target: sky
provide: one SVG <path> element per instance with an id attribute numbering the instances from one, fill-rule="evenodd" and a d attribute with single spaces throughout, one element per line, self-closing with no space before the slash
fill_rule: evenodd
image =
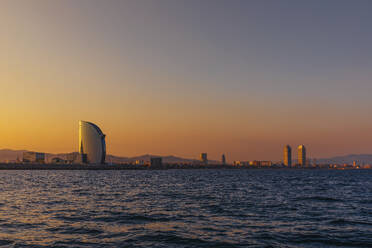
<path id="1" fill-rule="evenodd" d="M 224 152 L 229 160 L 281 160 L 284 145 L 289 144 L 294 148 L 304 143 L 310 157 L 316 158 L 355 153 L 372 153 L 372 48 L 372 0 L 315 0 L 311 1 L 295 0 L 222 0 L 156 0 L 104 0 L 1 0 L 0 8 L 0 148 L 21 149 L 56 153 L 78 151 L 78 120 L 95 122 L 106 133 L 107 153 L 123 156 L 132 156 L 144 154 L 173 155 L 196 159 L 201 152 L 207 152 L 210 159 L 219 159 Z"/>

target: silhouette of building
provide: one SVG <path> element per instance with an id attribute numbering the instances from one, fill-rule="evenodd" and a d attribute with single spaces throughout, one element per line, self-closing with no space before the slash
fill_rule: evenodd
<path id="1" fill-rule="evenodd" d="M 292 150 L 290 146 L 288 145 L 284 147 L 284 165 L 288 167 L 291 167 L 292 165 Z"/>
<path id="2" fill-rule="evenodd" d="M 145 161 L 143 160 L 136 160 L 135 163 L 135 165 L 144 165 L 145 163 Z"/>
<path id="3" fill-rule="evenodd" d="M 25 163 L 45 163 L 45 153 L 29 152 L 24 152 L 23 155 L 23 160 L 21 160 Z"/>
<path id="4" fill-rule="evenodd" d="M 250 161 L 234 161 L 233 164 L 235 166 L 249 166 L 250 165 Z"/>
<path id="5" fill-rule="evenodd" d="M 226 165 L 226 159 L 225 154 L 222 154 L 222 158 L 221 161 L 223 165 Z"/>
<path id="6" fill-rule="evenodd" d="M 208 164 L 208 162 L 207 153 L 201 153 L 200 156 L 200 161 L 204 164 Z"/>
<path id="7" fill-rule="evenodd" d="M 251 166 L 263 166 L 268 167 L 272 166 L 272 161 L 261 161 L 253 160 L 255 161 L 250 161 L 249 164 Z"/>
<path id="8" fill-rule="evenodd" d="M 151 168 L 162 168 L 162 158 L 160 157 L 154 157 L 150 159 L 150 164 Z"/>
<path id="9" fill-rule="evenodd" d="M 304 145 L 299 145 L 297 151 L 298 149 L 298 164 L 302 166 L 305 166 L 306 164 L 306 149 Z"/>
<path id="10" fill-rule="evenodd" d="M 106 149 L 105 136 L 99 127 L 92 123 L 83 121 L 79 121 L 79 152 L 83 161 L 82 162 L 94 164 L 104 164 L 106 156 Z"/>

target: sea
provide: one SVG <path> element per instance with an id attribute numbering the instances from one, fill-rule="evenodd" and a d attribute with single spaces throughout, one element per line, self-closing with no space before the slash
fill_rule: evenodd
<path id="1" fill-rule="evenodd" d="M 181 170 L 68 171 L 40 171 L 34 170 L 0 171 L 0 247 L 211 247 L 372 247 L 372 170 L 342 170 L 259 169 L 219 169 Z"/>

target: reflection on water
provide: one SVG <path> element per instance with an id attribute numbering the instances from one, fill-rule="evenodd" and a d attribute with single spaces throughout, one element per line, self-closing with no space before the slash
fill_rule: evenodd
<path id="1" fill-rule="evenodd" d="M 372 247 L 372 171 L 273 170 L 171 170 L 167 171 L 0 171 L 0 245 L 20 247 L 36 246 L 83 247 L 259 247 L 265 246 L 282 247 Z"/>

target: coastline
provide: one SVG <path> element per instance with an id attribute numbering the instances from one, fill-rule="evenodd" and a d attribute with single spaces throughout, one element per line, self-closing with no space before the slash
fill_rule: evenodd
<path id="1" fill-rule="evenodd" d="M 293 170 L 312 170 L 316 169 L 323 170 L 368 170 L 368 168 L 340 168 L 318 167 L 293 167 L 289 168 L 270 166 L 272 167 L 262 167 L 249 166 L 239 167 L 231 165 L 186 165 L 166 164 L 161 167 L 142 166 L 127 164 L 101 164 L 97 165 L 89 164 L 12 164 L 0 163 L 0 170 L 158 170 L 181 169 L 213 169 L 211 170 L 220 169 L 245 170 L 258 169 Z"/>

